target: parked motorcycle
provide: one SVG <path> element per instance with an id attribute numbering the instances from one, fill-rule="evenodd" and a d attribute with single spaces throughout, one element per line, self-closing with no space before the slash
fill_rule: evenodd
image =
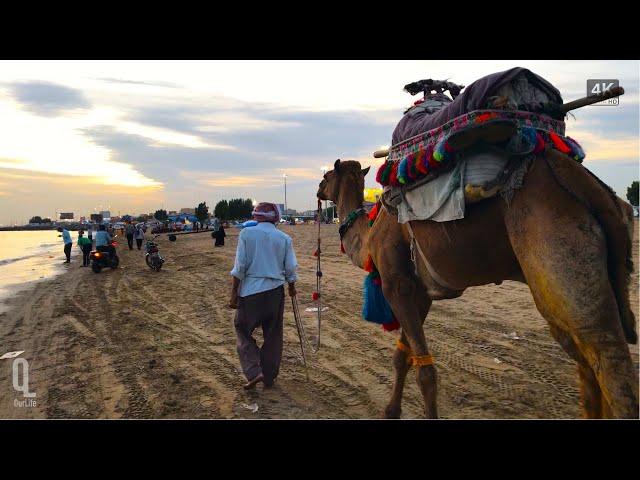
<path id="1" fill-rule="evenodd" d="M 103 249 L 90 252 L 91 267 L 94 273 L 100 273 L 103 268 L 108 267 L 114 269 L 118 267 L 119 263 L 119 258 L 115 252 L 115 248 L 117 244 L 114 240 L 110 244 L 113 248 L 113 253 L 109 251 Z"/>
<path id="2" fill-rule="evenodd" d="M 159 253 L 158 245 L 154 241 L 159 235 L 155 235 L 152 240 L 147 240 L 145 247 L 145 260 L 147 264 L 151 269 L 159 272 L 165 260 Z"/>

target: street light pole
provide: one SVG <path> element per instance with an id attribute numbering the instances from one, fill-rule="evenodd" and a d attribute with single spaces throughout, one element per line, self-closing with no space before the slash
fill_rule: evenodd
<path id="1" fill-rule="evenodd" d="M 287 198 L 286 181 L 287 177 L 286 173 L 283 174 L 284 184 L 284 208 L 285 210 L 284 213 L 285 218 L 287 214 Z"/>

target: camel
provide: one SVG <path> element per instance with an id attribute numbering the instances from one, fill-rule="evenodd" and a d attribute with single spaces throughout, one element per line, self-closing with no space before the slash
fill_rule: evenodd
<path id="1" fill-rule="evenodd" d="M 423 324 L 433 301 L 460 296 L 467 288 L 510 280 L 527 283 L 538 310 L 548 323 L 553 337 L 577 364 L 580 383 L 582 413 L 585 418 L 638 418 L 638 381 L 627 343 L 636 343 L 635 319 L 629 305 L 628 285 L 632 269 L 631 256 L 632 209 L 582 165 L 557 151 L 548 148 L 536 156 L 526 174 L 524 183 L 508 204 L 500 195 L 468 205 L 463 219 L 447 222 L 411 221 L 416 241 L 430 265 L 429 270 L 416 252 L 415 267 L 410 256 L 410 235 L 406 226 L 397 222 L 397 217 L 382 209 L 373 225 L 369 227 L 366 215 L 360 215 L 343 236 L 344 249 L 354 265 L 361 268 L 370 254 L 380 274 L 383 292 L 401 326 L 401 334 L 392 358 L 395 371 L 390 400 L 384 411 L 385 418 L 400 418 L 403 388 L 409 368 L 415 364 L 417 382 L 424 400 L 424 413 L 427 418 L 437 418 L 437 375 L 423 331 Z M 336 160 L 333 169 L 325 174 L 317 193 L 318 199 L 335 201 L 342 221 L 363 205 L 364 179 L 370 168 L 362 169 L 360 162 Z"/>

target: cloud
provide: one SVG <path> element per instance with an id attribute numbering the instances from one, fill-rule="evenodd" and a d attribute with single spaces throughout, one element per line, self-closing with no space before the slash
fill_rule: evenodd
<path id="1" fill-rule="evenodd" d="M 594 133 L 586 131 L 576 131 L 574 138 L 578 141 L 585 151 L 587 161 L 608 161 L 618 163 L 622 161 L 630 161 L 634 158 L 637 163 L 640 142 L 637 136 L 613 137 L 613 138 L 608 135 Z"/>
<path id="2" fill-rule="evenodd" d="M 130 213 L 140 213 L 153 211 L 161 206 L 165 200 L 164 190 L 156 187 L 135 187 L 120 185 L 105 185 L 101 178 L 89 176 L 75 176 L 10 169 L 6 171 L 0 166 L 0 177 L 8 183 L 0 188 L 6 195 L 0 195 L 0 210 L 10 213 L 11 218 L 26 220 L 34 215 L 54 217 L 55 210 L 75 212 L 76 217 L 87 216 L 102 205 L 110 205 L 113 212 Z M 6 223 L 9 217 L 5 214 L 0 223 Z"/>
<path id="3" fill-rule="evenodd" d="M 181 88 L 181 86 L 177 84 L 169 82 L 157 81 L 141 81 L 122 79 L 106 77 L 98 78 L 98 80 L 108 83 L 112 83 L 134 85 L 148 86 L 168 88 Z"/>
<path id="4" fill-rule="evenodd" d="M 67 112 L 80 109 L 88 109 L 92 106 L 82 91 L 65 86 L 48 82 L 34 81 L 28 81 L 24 82 L 16 82 L 9 85 L 13 96 L 25 109 L 35 114 L 47 117 L 59 116 Z"/>

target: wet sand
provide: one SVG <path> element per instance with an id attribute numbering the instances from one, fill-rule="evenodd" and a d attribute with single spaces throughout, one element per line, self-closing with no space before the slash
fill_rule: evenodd
<path id="1" fill-rule="evenodd" d="M 274 389 L 245 392 L 236 353 L 232 310 L 226 308 L 238 230 L 227 229 L 226 247 L 215 249 L 209 233 L 181 236 L 173 244 L 163 237 L 158 244 L 167 261 L 159 273 L 151 271 L 145 264 L 142 252 L 119 245 L 121 268 L 96 275 L 75 257 L 66 274 L 39 283 L 11 300 L 12 309 L 0 315 L 1 353 L 25 349 L 21 357 L 29 361 L 29 390 L 36 393 L 35 406 L 16 406 L 15 401 L 24 399 L 12 386 L 12 360 L 0 360 L 0 418 L 379 418 L 389 397 L 392 378 L 391 354 L 397 336 L 361 319 L 363 273 L 340 254 L 337 227 L 323 225 L 323 295 L 328 309 L 323 316 L 321 350 L 309 358 L 309 381 L 306 380 L 288 296 L 285 311 L 285 342 L 282 369 Z M 458 299 L 435 302 L 425 324 L 425 332 L 436 359 L 439 375 L 439 409 L 442 418 L 575 418 L 580 416 L 576 367 L 552 338 L 545 322 L 536 309 L 527 286 L 511 281 L 498 286 L 475 287 Z M 315 329 L 315 313 L 305 313 L 315 289 L 315 262 L 316 226 L 299 225 L 282 229 L 292 236 L 300 265 L 299 300 L 308 334 Z M 422 418 L 422 399 L 410 371 L 403 403 L 403 418 Z M 633 310 L 638 317 L 638 226 L 635 222 L 634 247 L 635 270 L 631 290 Z M 638 347 L 631 346 L 632 357 L 638 367 Z M 255 414 L 241 404 L 258 404 Z"/>

